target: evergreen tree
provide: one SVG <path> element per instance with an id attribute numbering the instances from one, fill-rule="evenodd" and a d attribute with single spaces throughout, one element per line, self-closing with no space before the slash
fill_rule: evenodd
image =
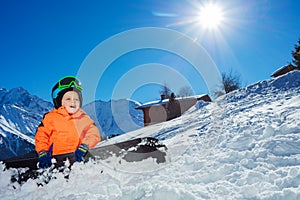
<path id="1" fill-rule="evenodd" d="M 296 68 L 296 69 L 300 70 L 300 39 L 298 39 L 298 45 L 297 43 L 294 47 L 295 49 L 296 50 L 292 51 L 293 60 L 292 61 Z"/>

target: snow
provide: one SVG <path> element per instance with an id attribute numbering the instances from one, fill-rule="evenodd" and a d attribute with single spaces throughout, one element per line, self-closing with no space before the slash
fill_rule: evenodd
<path id="1" fill-rule="evenodd" d="M 0 128 L 6 132 L 12 133 L 25 140 L 32 144 L 34 144 L 34 139 L 30 137 L 23 134 L 13 127 L 11 123 L 7 122 L 5 118 L 2 116 L 0 116 Z M 6 134 L 4 132 L 0 132 L 1 135 L 5 137 L 6 137 Z"/>
<path id="2" fill-rule="evenodd" d="M 157 100 L 145 103 L 138 106 L 138 108 L 143 108 L 148 107 L 161 105 L 168 104 L 169 102 L 169 98 L 168 98 L 161 100 L 162 99 L 158 100 Z M 207 94 L 198 94 L 200 95 L 196 95 L 185 97 L 176 97 L 176 100 L 191 99 L 197 99 L 202 97 L 206 95 Z"/>
<path id="3" fill-rule="evenodd" d="M 3 171 L 4 165 L 0 163 L 0 199 L 186 199 L 300 199 L 300 79 L 300 71 L 294 71 L 284 76 L 266 81 L 262 81 L 221 97 L 210 103 L 200 102 L 182 116 L 171 121 L 166 122 L 139 129 L 103 142 L 98 146 L 140 136 L 153 136 L 160 139 L 167 147 L 167 162 L 158 164 L 152 158 L 134 163 L 119 160 L 113 157 L 107 160 L 96 163 L 90 162 L 84 164 L 76 162 L 70 173 L 70 177 L 67 181 L 61 173 L 55 174 L 56 178 L 42 187 L 35 184 L 40 180 L 30 180 L 22 185 L 10 183 L 10 175 L 16 172 L 12 169 Z"/>
<path id="4" fill-rule="evenodd" d="M 44 113 L 48 112 L 52 107 L 51 103 L 43 100 L 34 95 L 29 94 L 25 89 L 20 87 L 9 90 L 4 89 L 0 89 L 0 141 L 1 139 L 0 148 L 0 161 L 17 155 L 22 155 L 30 151 L 34 150 L 34 137 L 36 130 L 42 119 Z"/>

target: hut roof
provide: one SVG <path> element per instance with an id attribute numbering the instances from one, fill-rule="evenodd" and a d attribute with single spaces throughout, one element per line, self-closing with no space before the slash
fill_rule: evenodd
<path id="1" fill-rule="evenodd" d="M 149 107 L 164 105 L 168 104 L 169 103 L 169 99 L 168 98 L 166 99 L 153 101 L 145 103 L 140 106 L 139 106 L 135 109 L 141 109 Z M 202 95 L 197 95 L 185 97 L 176 97 L 176 100 L 181 100 L 196 99 L 200 99 L 200 98 L 205 96 L 208 94 L 200 94 Z"/>

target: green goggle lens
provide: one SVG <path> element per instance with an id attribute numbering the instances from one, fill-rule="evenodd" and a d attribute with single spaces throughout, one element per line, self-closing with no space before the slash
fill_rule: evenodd
<path id="1" fill-rule="evenodd" d="M 69 87 L 73 86 L 77 89 L 81 91 L 82 89 L 82 87 L 80 81 L 74 77 L 70 76 L 66 77 L 65 77 L 61 79 L 60 79 L 58 83 L 59 83 L 58 88 L 62 89 L 67 88 L 71 88 Z"/>

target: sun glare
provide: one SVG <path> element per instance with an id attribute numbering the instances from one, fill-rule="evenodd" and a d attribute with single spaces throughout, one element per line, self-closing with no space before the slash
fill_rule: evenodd
<path id="1" fill-rule="evenodd" d="M 219 5 L 210 3 L 201 7 L 199 13 L 198 17 L 200 25 L 207 29 L 216 29 L 222 24 L 223 20 L 223 11 L 221 7 Z"/>

